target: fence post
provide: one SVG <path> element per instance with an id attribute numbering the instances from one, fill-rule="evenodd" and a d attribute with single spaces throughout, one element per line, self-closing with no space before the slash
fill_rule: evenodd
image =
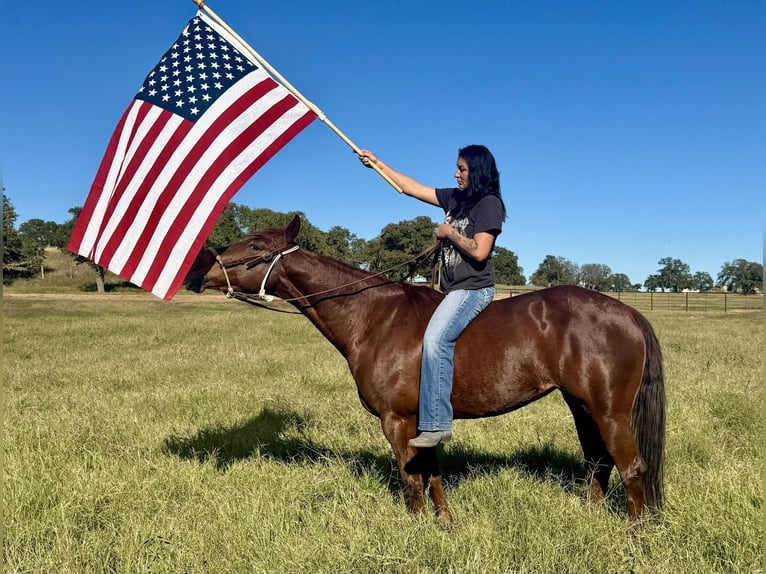
<path id="1" fill-rule="evenodd" d="M 689 299 L 689 292 L 685 293 L 685 310 L 688 314 L 689 307 L 688 303 Z"/>
<path id="2" fill-rule="evenodd" d="M 728 293 L 726 292 L 724 292 L 724 312 L 727 313 L 727 307 L 728 297 Z"/>

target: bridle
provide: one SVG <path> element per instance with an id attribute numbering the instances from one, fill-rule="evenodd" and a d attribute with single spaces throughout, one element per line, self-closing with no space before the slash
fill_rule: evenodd
<path id="1" fill-rule="evenodd" d="M 300 246 L 296 244 L 283 250 L 277 249 L 264 254 L 244 257 L 226 262 L 213 247 L 207 248 L 215 257 L 223 273 L 227 283 L 226 298 L 234 299 L 273 310 L 278 310 L 264 305 L 259 301 L 270 303 L 275 300 L 275 296 L 266 294 L 265 287 L 271 273 L 278 261 L 284 256 L 299 250 Z M 270 263 L 257 294 L 246 293 L 239 291 L 235 291 L 231 284 L 228 274 L 227 269 L 245 264 L 247 271 L 266 261 Z M 406 262 L 392 267 L 384 271 L 373 274 L 372 277 L 383 276 L 387 273 L 401 266 L 416 262 L 435 253 L 440 244 L 437 242 L 415 257 Z M 281 299 L 285 302 L 289 302 L 334 292 L 346 287 L 366 281 L 371 277 L 366 277 L 333 288 L 307 295 L 290 299 Z"/>
<path id="2" fill-rule="evenodd" d="M 256 255 L 225 262 L 219 253 L 212 248 L 209 249 L 215 254 L 215 258 L 222 270 L 227 283 L 227 288 L 226 297 L 248 301 L 252 299 L 261 300 L 268 302 L 274 301 L 275 297 L 271 295 L 266 294 L 265 287 L 269 277 L 276 263 L 284 256 L 300 249 L 300 245 L 295 245 L 291 247 L 283 250 L 277 250 L 261 255 Z M 236 291 L 232 287 L 228 274 L 227 269 L 245 264 L 248 271 L 257 265 L 270 261 L 270 264 L 263 279 L 258 294 L 248 294 Z"/>

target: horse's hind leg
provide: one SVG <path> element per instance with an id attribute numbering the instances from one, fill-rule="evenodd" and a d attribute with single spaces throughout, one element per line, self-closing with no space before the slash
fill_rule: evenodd
<path id="1" fill-rule="evenodd" d="M 645 487 L 644 483 L 647 466 L 639 454 L 631 425 L 631 413 L 626 413 L 609 417 L 603 416 L 596 420 L 608 450 L 612 457 L 620 475 L 626 494 L 628 515 L 633 520 L 639 518 L 644 509 Z"/>
<path id="2" fill-rule="evenodd" d="M 614 466 L 614 462 L 605 444 L 598 427 L 580 400 L 564 393 L 563 396 L 573 415 L 576 428 L 583 452 L 587 469 L 586 481 L 589 485 L 588 499 L 592 502 L 599 502 L 605 497 L 611 472 Z"/>

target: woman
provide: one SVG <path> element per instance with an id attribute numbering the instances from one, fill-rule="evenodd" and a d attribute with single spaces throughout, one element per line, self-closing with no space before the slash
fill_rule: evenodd
<path id="1" fill-rule="evenodd" d="M 443 209 L 446 215 L 445 220 L 436 230 L 437 238 L 442 240 L 440 287 L 445 296 L 430 319 L 424 337 L 419 396 L 418 436 L 409 441 L 410 446 L 420 448 L 432 447 L 451 439 L 453 414 L 450 398 L 452 386 L 454 348 L 458 337 L 472 320 L 492 302 L 495 291 L 495 275 L 490 257 L 497 237 L 501 232 L 506 213 L 500 190 L 499 175 L 494 158 L 485 146 L 471 145 L 459 150 L 455 175 L 457 188 L 439 189 L 427 186 L 389 167 L 367 150 L 361 150 L 358 155 L 362 163 L 370 168 L 373 164 L 399 186 L 405 194 Z"/>

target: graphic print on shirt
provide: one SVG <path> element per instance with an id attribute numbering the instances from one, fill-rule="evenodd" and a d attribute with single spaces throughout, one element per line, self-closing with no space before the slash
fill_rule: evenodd
<path id="1" fill-rule="evenodd" d="M 451 242 L 446 239 L 442 241 L 444 271 L 449 278 L 454 278 L 456 269 L 462 261 L 462 255 Z M 459 234 L 468 237 L 467 231 L 470 221 L 468 217 L 460 219 L 455 219 L 449 212 L 445 218 L 445 222 L 453 227 Z"/>

